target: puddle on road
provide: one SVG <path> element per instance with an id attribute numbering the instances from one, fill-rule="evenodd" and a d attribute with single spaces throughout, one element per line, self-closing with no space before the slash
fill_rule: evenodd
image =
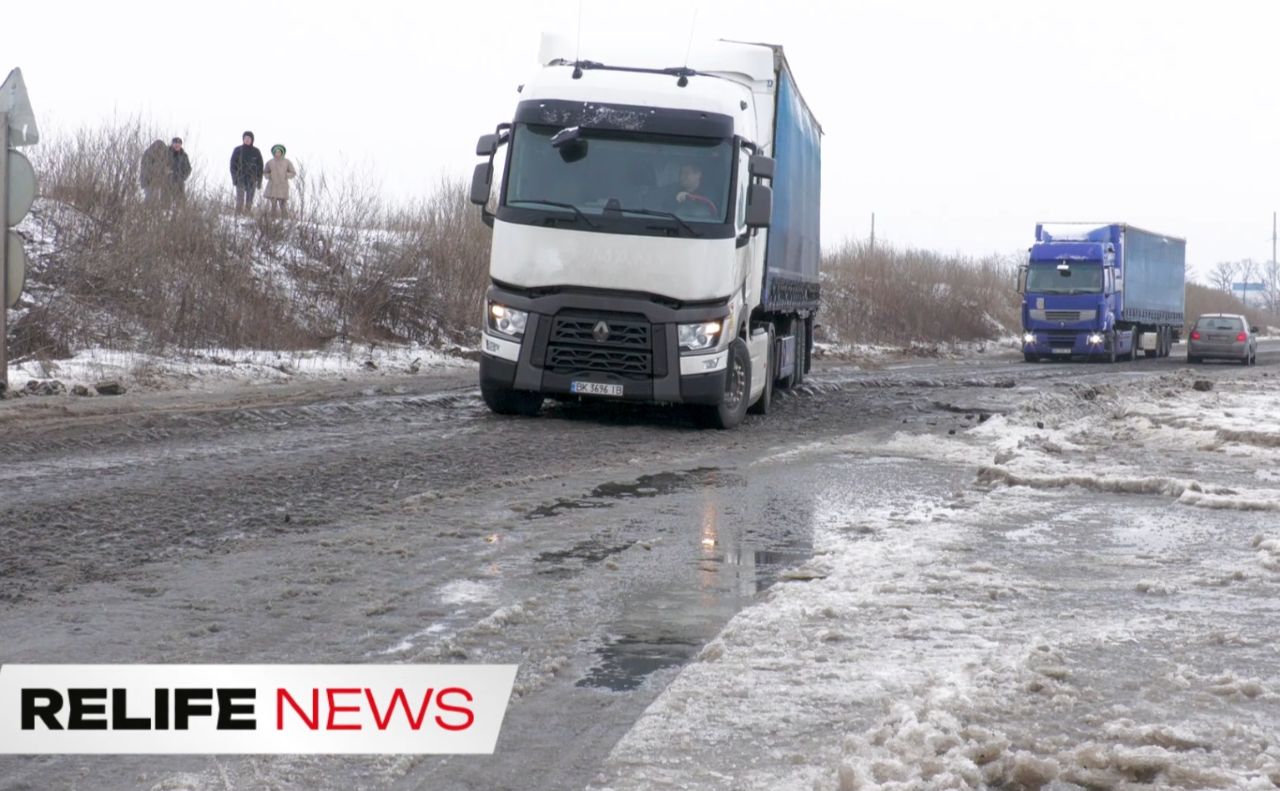
<path id="1" fill-rule="evenodd" d="M 691 590 L 669 590 L 656 595 L 645 612 L 674 612 L 679 616 L 658 620 L 652 628 L 614 625 L 622 634 L 607 637 L 594 651 L 597 661 L 575 685 L 625 693 L 636 689 L 653 673 L 687 663 L 733 614 L 754 602 L 758 594 L 777 582 L 782 572 L 799 565 L 812 557 L 812 545 L 781 545 L 760 549 L 738 546 L 721 547 L 718 543 L 703 545 L 694 564 L 696 584 Z"/>
<path id="2" fill-rule="evenodd" d="M 563 512 L 584 509 L 611 508 L 616 500 L 625 499 L 656 497 L 699 487 L 724 485 L 734 480 L 735 476 L 726 476 L 716 467 L 701 467 L 683 471 L 669 472 L 641 476 L 632 482 L 608 482 L 595 487 L 591 492 L 580 498 L 562 498 L 530 510 L 524 517 L 529 520 L 553 517 Z"/>
<path id="3" fill-rule="evenodd" d="M 638 688 L 647 676 L 660 670 L 681 665 L 690 660 L 705 641 L 672 637 L 626 635 L 612 638 L 596 651 L 601 661 L 578 681 L 575 686 L 601 688 L 617 692 L 625 692 Z"/>
<path id="4" fill-rule="evenodd" d="M 612 571 L 626 570 L 627 595 L 621 607 L 584 648 L 586 662 L 574 685 L 626 694 L 641 687 L 651 675 L 685 665 L 737 612 L 757 601 L 758 595 L 779 580 L 782 574 L 812 558 L 815 493 L 803 470 L 785 467 L 762 485 L 736 471 L 712 467 L 699 468 L 641 476 L 632 481 L 603 483 L 578 498 L 560 498 L 526 514 L 527 518 L 569 517 L 576 509 L 619 508 L 630 502 L 629 519 L 603 518 L 590 535 L 579 535 L 571 545 L 547 549 L 535 557 L 540 576 L 567 577 L 582 573 L 585 567 L 618 559 Z M 660 507 L 635 501 L 663 497 Z"/>

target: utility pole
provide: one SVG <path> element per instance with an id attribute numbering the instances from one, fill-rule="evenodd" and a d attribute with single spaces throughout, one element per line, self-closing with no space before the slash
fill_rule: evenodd
<path id="1" fill-rule="evenodd" d="M 870 239 L 870 252 L 874 254 L 875 248 L 875 213 L 871 212 Z"/>

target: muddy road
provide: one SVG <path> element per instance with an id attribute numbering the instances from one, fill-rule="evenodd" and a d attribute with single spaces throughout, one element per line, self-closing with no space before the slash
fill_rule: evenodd
<path id="1" fill-rule="evenodd" d="M 1144 382 L 1187 391 L 1192 377 L 1179 357 L 1117 364 L 1026 364 L 1009 355 L 904 363 L 870 371 L 824 362 L 802 388 L 777 399 L 774 413 L 731 432 L 699 431 L 674 409 L 549 402 L 540 419 L 502 419 L 487 414 L 469 372 L 422 378 L 259 386 L 204 393 L 161 393 L 81 400 L 28 398 L 0 406 L 0 662 L 472 662 L 520 664 L 516 687 L 495 756 L 436 758 L 0 757 L 0 789 L 516 789 L 733 787 L 733 772 L 749 751 L 740 744 L 722 750 L 725 784 L 674 763 L 669 775 L 646 775 L 659 744 L 645 710 L 662 711 L 668 691 L 744 609 L 768 605 L 775 589 L 805 584 L 815 563 L 829 554 L 829 524 L 891 504 L 900 517 L 920 503 L 990 500 L 992 489 L 1035 490 L 1044 480 L 980 475 L 979 456 L 929 451 L 967 438 L 1045 394 L 1094 392 L 1101 403 L 1140 398 Z M 1280 378 L 1280 344 L 1263 344 L 1258 367 L 1202 366 L 1193 375 L 1225 387 Z M 783 754 L 767 782 L 806 788 L 840 768 L 838 748 L 816 769 Z M 1023 537 L 1015 563 L 1041 573 L 1075 554 L 1033 530 Z M 903 643 L 884 652 L 908 664 L 914 638 L 871 624 L 867 633 Z M 792 734 L 795 754 L 813 756 L 823 722 L 808 722 L 811 744 Z M 1061 582 L 1068 592 L 1096 587 L 1098 579 L 1085 574 Z M 1277 626 L 1274 610 L 1250 611 L 1255 625 Z M 1053 517 L 1033 513 L 1025 519 L 1052 533 Z M 716 762 L 691 747 L 687 759 L 705 769 Z M 1073 496 L 1082 509 L 1099 498 L 1086 488 Z M 1082 521 L 1091 525 L 1117 511 L 1103 508 Z"/>

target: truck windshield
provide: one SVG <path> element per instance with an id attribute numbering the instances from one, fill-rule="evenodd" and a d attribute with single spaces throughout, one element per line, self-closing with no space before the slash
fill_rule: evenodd
<path id="1" fill-rule="evenodd" d="M 552 145 L 552 137 L 562 131 L 559 127 L 521 124 L 516 127 L 511 148 L 504 205 L 513 208 L 565 213 L 568 221 L 598 216 L 631 218 L 647 224 L 661 223 L 677 230 L 699 224 L 724 224 L 729 214 L 733 143 L 729 140 L 582 129 L 558 147 Z"/>
<path id="2" fill-rule="evenodd" d="M 1027 293 L 1052 294 L 1068 294 L 1101 293 L 1103 285 L 1103 271 L 1100 264 L 1093 262 L 1076 262 L 1070 263 L 1067 269 L 1059 269 L 1057 263 L 1032 263 L 1029 268 L 1026 289 Z"/>

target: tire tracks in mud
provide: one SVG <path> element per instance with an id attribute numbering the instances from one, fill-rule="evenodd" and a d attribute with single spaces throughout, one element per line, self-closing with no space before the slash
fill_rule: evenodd
<path id="1" fill-rule="evenodd" d="M 538 419 L 502 419 L 489 415 L 465 375 L 379 384 L 310 385 L 301 391 L 198 394 L 189 403 L 171 393 L 121 406 L 109 402 L 22 417 L 1 416 L 0 539 L 0 602 L 116 578 L 149 562 L 229 552 L 257 540 L 306 531 L 340 529 L 344 523 L 395 510 L 430 508 L 437 498 L 484 500 L 487 492 L 511 482 L 642 464 L 655 468 L 671 462 L 732 453 L 756 453 L 878 427 L 888 432 L 909 421 L 926 430 L 964 429 L 966 419 L 995 413 L 1017 388 L 1046 388 L 1107 375 L 1111 368 L 1058 365 L 1026 366 L 996 359 L 979 365 L 947 363 L 873 371 L 821 370 L 796 391 L 781 394 L 770 416 L 751 419 L 735 432 L 698 432 L 681 410 L 662 406 L 549 402 Z M 949 392 L 976 394 L 959 405 L 938 397 Z M 1148 365 L 1153 375 L 1170 369 Z"/>

